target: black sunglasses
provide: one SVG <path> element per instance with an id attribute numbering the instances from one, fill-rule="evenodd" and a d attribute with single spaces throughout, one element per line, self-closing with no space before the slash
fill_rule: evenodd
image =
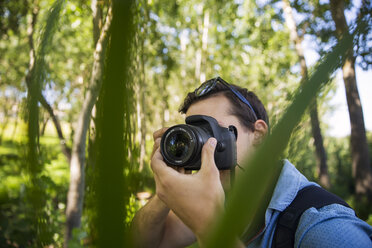
<path id="1" fill-rule="evenodd" d="M 251 109 L 257 121 L 258 119 L 258 118 L 252 106 L 249 102 L 239 91 L 235 89 L 236 88 L 225 81 L 221 78 L 220 77 L 216 77 L 216 78 L 211 79 L 203 83 L 202 84 L 201 86 L 197 88 L 194 92 L 197 97 L 200 97 L 207 94 L 216 86 L 218 82 L 225 86 L 236 96 Z"/>

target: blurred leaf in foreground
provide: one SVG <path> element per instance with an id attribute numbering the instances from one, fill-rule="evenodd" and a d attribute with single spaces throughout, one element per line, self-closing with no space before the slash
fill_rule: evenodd
<path id="1" fill-rule="evenodd" d="M 96 165 L 97 173 L 95 189 L 97 194 L 96 211 L 97 215 L 96 220 L 97 235 L 96 240 L 97 247 L 124 247 L 128 246 L 128 241 L 125 237 L 125 227 L 124 223 L 126 215 L 125 206 L 129 201 L 129 195 L 127 181 L 124 175 L 124 169 L 130 167 L 130 158 L 126 155 L 130 142 L 129 136 L 130 130 L 130 118 L 128 118 L 133 111 L 131 102 L 132 100 L 131 92 L 132 86 L 129 77 L 131 61 L 131 51 L 132 39 L 134 35 L 133 16 L 133 7 L 134 1 L 130 0 L 126 1 L 118 0 L 112 1 L 112 23 L 109 32 L 110 41 L 107 52 L 106 63 L 101 90 L 97 107 L 97 161 Z"/>

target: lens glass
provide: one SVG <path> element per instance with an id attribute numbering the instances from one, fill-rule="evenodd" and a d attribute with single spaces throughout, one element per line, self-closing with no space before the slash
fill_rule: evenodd
<path id="1" fill-rule="evenodd" d="M 176 132 L 173 134 L 169 136 L 166 145 L 166 147 L 168 154 L 172 156 L 175 159 L 180 160 L 182 159 L 188 154 L 190 146 L 190 137 L 184 132 Z"/>

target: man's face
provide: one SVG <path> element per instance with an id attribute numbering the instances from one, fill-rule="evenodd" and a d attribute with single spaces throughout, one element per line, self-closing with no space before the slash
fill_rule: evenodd
<path id="1" fill-rule="evenodd" d="M 253 132 L 249 131 L 246 127 L 242 126 L 236 116 L 230 114 L 231 105 L 228 99 L 223 95 L 216 95 L 192 104 L 189 108 L 186 113 L 186 117 L 193 115 L 203 115 L 210 116 L 214 118 L 218 121 L 219 125 L 226 128 L 231 125 L 235 126 L 238 130 L 237 149 L 237 161 L 239 165 L 241 165 L 245 157 L 251 153 L 253 149 L 253 141 L 254 137 Z M 221 180 L 224 186 L 227 186 L 229 179 L 229 171 L 221 171 Z"/>

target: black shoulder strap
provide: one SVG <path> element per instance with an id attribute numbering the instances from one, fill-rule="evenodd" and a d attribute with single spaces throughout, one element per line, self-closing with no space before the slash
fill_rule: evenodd
<path id="1" fill-rule="evenodd" d="M 337 196 L 317 186 L 312 185 L 304 188 L 300 190 L 295 198 L 289 206 L 279 215 L 276 230 L 273 238 L 272 247 L 277 248 L 294 247 L 295 234 L 300 218 L 304 211 L 312 207 L 318 208 L 335 203 L 343 205 L 350 208 L 350 207 L 347 203 Z"/>

